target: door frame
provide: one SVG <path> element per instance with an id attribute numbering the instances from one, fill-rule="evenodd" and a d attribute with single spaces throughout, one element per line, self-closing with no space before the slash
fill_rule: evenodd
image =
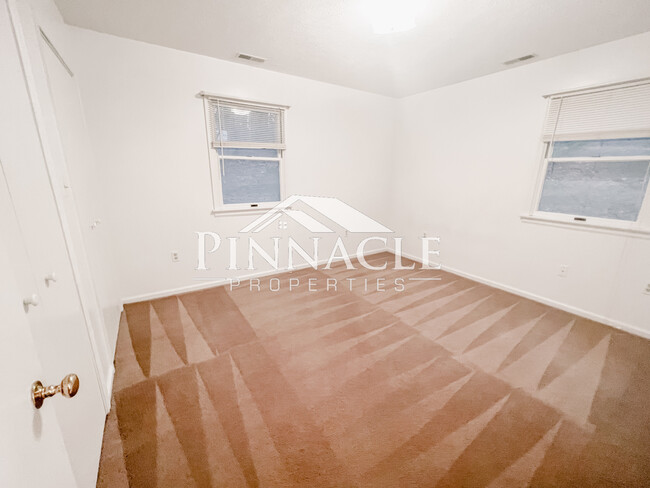
<path id="1" fill-rule="evenodd" d="M 65 156 L 56 125 L 54 114 L 54 105 L 50 95 L 47 77 L 40 49 L 40 27 L 36 23 L 28 1 L 18 0 L 4 0 L 7 4 L 10 21 L 13 28 L 24 77 L 41 149 L 50 183 L 74 278 L 75 286 L 91 347 L 95 372 L 100 386 L 105 413 L 110 411 L 114 368 L 112 355 L 102 314 L 97 314 L 99 322 L 95 329 L 89 311 L 96 299 L 90 290 L 85 290 L 80 286 L 82 282 L 79 261 L 84 254 L 75 249 L 71 227 L 80 222 L 72 222 L 64 207 L 64 178 L 57 172 L 57 168 L 65 167 Z"/>

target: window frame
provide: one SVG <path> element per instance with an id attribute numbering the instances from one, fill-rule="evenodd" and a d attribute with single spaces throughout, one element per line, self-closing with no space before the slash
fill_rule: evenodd
<path id="1" fill-rule="evenodd" d="M 257 211 L 266 211 L 274 207 L 286 198 L 285 185 L 285 162 L 287 149 L 271 148 L 278 151 L 278 157 L 267 157 L 232 155 L 219 155 L 218 151 L 219 147 L 213 139 L 211 115 L 211 103 L 218 101 L 226 103 L 230 102 L 242 105 L 247 105 L 254 109 L 279 109 L 281 114 L 281 125 L 284 133 L 286 126 L 286 114 L 289 106 L 221 96 L 201 91 L 197 96 L 203 99 L 204 114 L 207 146 L 209 159 L 212 205 L 212 214 L 226 214 L 253 213 Z M 278 161 L 278 165 L 280 188 L 280 200 L 271 202 L 257 202 L 230 204 L 224 203 L 221 170 L 221 160 L 229 160 L 271 161 Z M 251 146 L 228 146 L 232 149 L 251 149 Z M 262 145 L 257 149 L 270 149 Z"/>
<path id="2" fill-rule="evenodd" d="M 532 197 L 528 213 L 520 216 L 521 222 L 534 223 L 592 231 L 646 238 L 650 238 L 650 184 L 648 184 L 636 221 L 628 221 L 554 212 L 541 211 L 539 208 L 549 163 L 554 162 L 628 161 L 650 161 L 650 156 L 615 156 L 593 157 L 567 157 L 552 158 L 551 153 L 554 140 L 547 140 L 541 139 L 538 160 L 538 168 Z M 593 137 L 585 140 L 601 140 L 596 132 Z M 599 87 L 584 89 L 585 93 L 592 90 L 597 91 Z M 546 96 L 549 106 L 554 95 Z M 565 93 L 577 92 L 582 90 L 573 90 Z M 629 135 L 635 137 L 634 133 Z"/>

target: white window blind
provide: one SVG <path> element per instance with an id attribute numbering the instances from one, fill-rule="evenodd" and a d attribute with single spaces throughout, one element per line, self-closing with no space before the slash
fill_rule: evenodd
<path id="1" fill-rule="evenodd" d="M 285 137 L 285 113 L 288 106 L 223 97 L 202 92 L 198 96 L 203 98 L 209 151 L 213 207 L 214 212 L 263 208 L 261 206 L 269 207 L 283 199 L 283 187 L 284 155 L 286 150 Z"/>
<path id="2" fill-rule="evenodd" d="M 285 149 L 284 122 L 284 108 L 268 107 L 216 99 L 209 99 L 209 121 L 213 148 L 226 147 L 248 148 Z"/>
<path id="3" fill-rule="evenodd" d="M 556 141 L 650 137 L 650 79 L 640 82 L 554 96 L 551 99 L 544 126 L 543 137 L 545 141 Z"/>

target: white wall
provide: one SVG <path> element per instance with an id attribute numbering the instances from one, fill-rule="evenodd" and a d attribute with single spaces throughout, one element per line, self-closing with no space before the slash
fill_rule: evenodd
<path id="1" fill-rule="evenodd" d="M 387 223 L 408 237 L 416 237 L 424 232 L 441 237 L 441 261 L 444 266 L 536 297 L 565 308 L 650 335 L 650 296 L 642 293 L 650 279 L 650 240 L 523 223 L 519 217 L 528 212 L 539 163 L 541 130 L 546 108 L 544 94 L 587 86 L 650 76 L 650 33 L 636 36 L 398 100 L 398 142 L 394 169 L 393 214 Z M 559 264 L 569 265 L 568 277 L 558 277 Z M 417 248 L 405 246 L 408 251 L 416 254 Z"/>
<path id="2" fill-rule="evenodd" d="M 524 223 L 519 218 L 528 211 L 539 160 L 540 134 L 546 106 L 543 94 L 572 88 L 650 76 L 650 34 L 645 34 L 398 100 L 71 27 L 74 44 L 74 64 L 88 123 L 91 142 L 100 162 L 98 170 L 107 194 L 103 223 L 122 298 L 132 298 L 197 286 L 195 230 L 210 230 L 233 236 L 251 217 L 213 217 L 202 102 L 194 96 L 201 90 L 231 96 L 291 105 L 287 120 L 287 193 L 336 196 L 399 231 L 405 238 L 406 251 L 416 254 L 417 248 L 408 244 L 424 232 L 442 237 L 442 262 L 447 267 L 611 324 L 650 333 L 650 296 L 641 293 L 650 279 L 650 240 Z M 226 256 L 224 252 L 211 262 L 215 277 L 225 276 Z M 556 276 L 561 263 L 570 266 L 567 278 Z M 170 251 L 179 250 L 182 262 L 171 263 Z"/>
<path id="3" fill-rule="evenodd" d="M 233 236 L 251 220 L 251 216 L 213 216 L 203 106 L 196 94 L 201 91 L 292 106 L 287 114 L 286 193 L 337 197 L 378 220 L 387 214 L 395 100 L 390 98 L 116 37 L 71 27 L 75 47 L 74 58 L 75 73 L 79 83 L 93 147 L 100 163 L 98 170 L 108 196 L 102 224 L 110 247 L 122 297 L 129 298 L 199 285 L 194 277 L 206 274 L 196 273 L 196 231 L 214 231 L 223 236 Z M 221 252 L 210 263 L 212 277 L 226 277 L 227 254 Z M 181 261 L 173 264 L 170 255 L 173 250 L 180 252 Z"/>

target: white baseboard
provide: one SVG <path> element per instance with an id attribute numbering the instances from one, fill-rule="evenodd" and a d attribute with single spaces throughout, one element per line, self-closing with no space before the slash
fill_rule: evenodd
<path id="1" fill-rule="evenodd" d="M 107 399 L 109 399 L 108 406 L 106 412 L 107 415 L 110 411 L 111 405 L 112 391 L 115 373 L 115 368 L 113 362 L 109 366 L 106 376 L 106 390 L 105 394 Z"/>
<path id="2" fill-rule="evenodd" d="M 460 270 L 442 265 L 442 270 L 534 301 L 556 308 L 581 317 L 589 319 L 644 338 L 650 339 L 650 331 L 644 330 L 630 324 L 613 319 L 561 302 L 538 295 L 507 285 L 500 283 Z M 232 279 L 238 279 L 243 282 L 247 280 L 282 274 L 311 267 L 306 263 L 296 266 L 292 270 L 287 269 L 273 270 L 242 275 L 227 279 L 211 281 L 124 298 L 122 304 L 134 303 L 186 293 L 230 284 Z M 363 254 L 369 256 L 383 252 L 395 253 L 391 248 L 383 248 Z M 422 264 L 420 257 L 406 253 L 402 253 L 403 257 Z M 318 265 L 326 264 L 327 260 L 318 261 Z M 357 258 L 356 255 L 349 258 Z"/>
<path id="3" fill-rule="evenodd" d="M 460 270 L 442 265 L 442 270 L 510 293 L 556 308 L 581 317 L 589 319 L 644 338 L 650 339 L 650 331 L 645 330 L 629 324 L 597 314 L 590 312 L 586 310 L 538 295 L 507 285 L 500 283 Z M 402 253 L 402 256 L 422 264 L 421 258 L 407 253 Z"/>
<path id="4" fill-rule="evenodd" d="M 230 278 L 211 281 L 207 281 L 195 284 L 128 297 L 122 299 L 122 305 L 167 297 L 180 294 L 228 285 L 234 280 L 239 280 L 243 282 L 248 280 L 283 274 L 311 267 L 308 263 L 297 265 L 292 269 L 285 268 L 278 270 L 271 270 L 234 276 Z M 388 248 L 382 248 L 364 253 L 365 257 L 384 252 L 393 252 Z M 327 260 L 317 261 L 318 266 L 326 264 Z M 350 259 L 356 259 L 359 255 L 350 255 Z M 340 262 L 343 258 L 336 258 L 332 262 Z"/>

